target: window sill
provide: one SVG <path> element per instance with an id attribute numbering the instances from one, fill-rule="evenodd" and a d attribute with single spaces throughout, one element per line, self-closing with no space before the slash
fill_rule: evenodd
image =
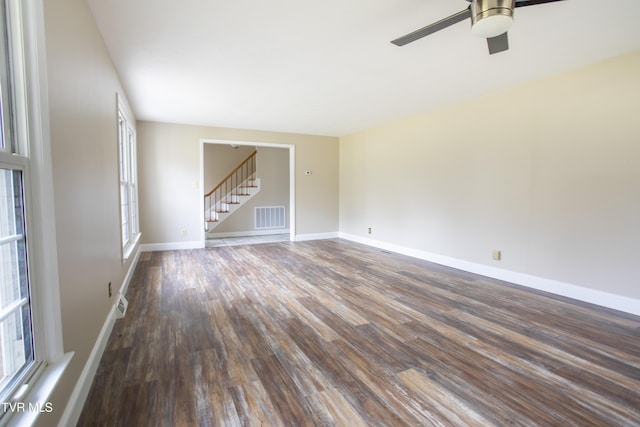
<path id="1" fill-rule="evenodd" d="M 142 233 L 139 232 L 133 237 L 125 248 L 123 248 L 123 263 L 127 261 L 131 256 L 141 237 Z"/>
<path id="2" fill-rule="evenodd" d="M 45 368 L 43 373 L 38 377 L 37 381 L 23 400 L 17 402 L 3 403 L 5 407 L 3 410 L 9 418 L 0 423 L 4 427 L 32 426 L 36 421 L 40 414 L 53 412 L 55 409 L 49 399 L 52 393 L 70 362 L 74 354 L 73 351 L 65 354 L 58 362 L 50 364 Z"/>

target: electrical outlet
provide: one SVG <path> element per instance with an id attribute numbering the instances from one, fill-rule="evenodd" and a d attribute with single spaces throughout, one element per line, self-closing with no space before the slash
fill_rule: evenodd
<path id="1" fill-rule="evenodd" d="M 188 234 L 188 230 L 186 229 L 182 229 L 181 232 L 182 236 L 187 236 Z"/>
<path id="2" fill-rule="evenodd" d="M 501 251 L 499 250 L 493 250 L 492 253 L 492 259 L 498 261 L 502 260 L 501 259 Z"/>
<path id="3" fill-rule="evenodd" d="M 368 227 L 368 234 L 372 234 L 372 228 L 370 227 Z"/>
<path id="4" fill-rule="evenodd" d="M 112 284 L 110 281 L 108 284 L 108 297 L 111 298 L 112 296 Z"/>

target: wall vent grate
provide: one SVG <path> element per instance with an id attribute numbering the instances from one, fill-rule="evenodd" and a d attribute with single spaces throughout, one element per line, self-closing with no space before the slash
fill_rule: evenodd
<path id="1" fill-rule="evenodd" d="M 277 229 L 286 227 L 286 221 L 285 206 L 272 206 L 268 207 L 255 207 L 255 229 Z"/>

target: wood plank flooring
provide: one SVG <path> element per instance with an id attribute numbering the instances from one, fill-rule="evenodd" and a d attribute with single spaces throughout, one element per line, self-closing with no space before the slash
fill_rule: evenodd
<path id="1" fill-rule="evenodd" d="M 143 253 L 128 291 L 129 306 L 126 318 L 117 321 L 79 421 L 78 426 L 519 426 L 640 426 L 640 318 L 557 297 L 334 238 L 330 240 Z"/>

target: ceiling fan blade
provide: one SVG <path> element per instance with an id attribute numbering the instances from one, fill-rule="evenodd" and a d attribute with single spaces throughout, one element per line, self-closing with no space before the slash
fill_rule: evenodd
<path id="1" fill-rule="evenodd" d="M 431 34 L 471 17 L 470 6 L 469 8 L 422 28 L 391 41 L 395 46 L 403 46 Z"/>
<path id="2" fill-rule="evenodd" d="M 565 0 L 526 0 L 518 1 L 516 0 L 515 7 L 530 6 L 554 2 L 563 1 Z"/>
<path id="3" fill-rule="evenodd" d="M 494 37 L 487 38 L 488 49 L 490 54 L 493 54 L 508 50 L 509 46 L 508 43 L 508 39 L 507 32 L 502 34 Z"/>

